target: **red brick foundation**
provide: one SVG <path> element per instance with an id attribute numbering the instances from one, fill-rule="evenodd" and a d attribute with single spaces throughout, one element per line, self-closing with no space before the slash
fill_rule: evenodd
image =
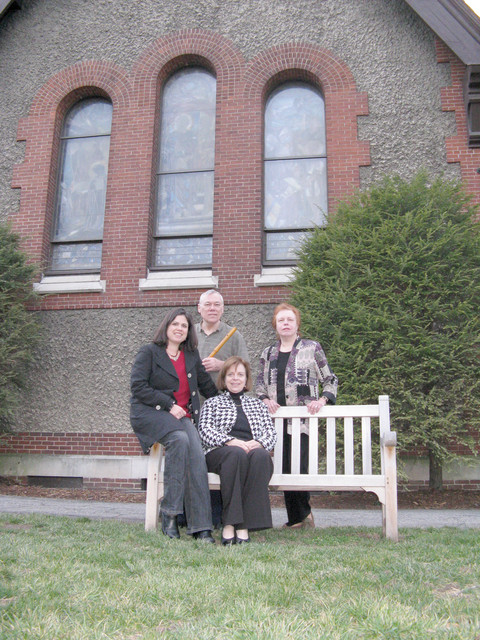
<path id="1" fill-rule="evenodd" d="M 92 433 L 71 433 L 19 432 L 14 434 L 7 434 L 0 438 L 0 453 L 32 454 L 67 455 L 142 455 L 142 451 L 137 438 L 133 432 L 124 434 Z"/>

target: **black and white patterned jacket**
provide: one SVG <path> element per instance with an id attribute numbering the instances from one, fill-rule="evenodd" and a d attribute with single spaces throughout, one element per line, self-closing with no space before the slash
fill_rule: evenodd
<path id="1" fill-rule="evenodd" d="M 202 408 L 198 425 L 198 431 L 205 453 L 224 445 L 232 438 L 229 434 L 235 424 L 237 416 L 236 406 L 228 391 L 206 400 Z M 241 395 L 242 407 L 251 429 L 253 439 L 261 443 L 267 451 L 273 450 L 277 438 L 272 419 L 266 405 L 257 398 Z"/>

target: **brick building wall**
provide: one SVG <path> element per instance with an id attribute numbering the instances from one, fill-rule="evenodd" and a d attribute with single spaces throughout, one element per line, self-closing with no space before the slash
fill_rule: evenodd
<path id="1" fill-rule="evenodd" d="M 27 117 L 19 122 L 18 140 L 26 142 L 25 161 L 14 168 L 13 187 L 21 190 L 20 210 L 10 216 L 15 228 L 24 238 L 24 247 L 33 260 L 43 266 L 48 262 L 58 163 L 59 131 L 67 111 L 80 97 L 106 95 L 113 101 L 113 117 L 102 257 L 101 278 L 107 283 L 104 294 L 61 294 L 46 297 L 37 308 L 41 310 L 162 306 L 195 304 L 202 290 L 139 291 L 139 280 L 147 275 L 150 239 L 152 235 L 152 172 L 155 167 L 159 96 L 162 85 L 171 73 L 187 64 L 200 64 L 215 71 L 217 82 L 217 124 L 216 128 L 213 275 L 219 277 L 219 287 L 229 304 L 258 304 L 275 302 L 285 296 L 285 287 L 254 287 L 254 276 L 262 272 L 262 154 L 263 110 L 266 96 L 277 86 L 289 79 L 307 80 L 322 89 L 325 99 L 328 158 L 328 187 L 329 211 L 333 212 L 340 198 L 347 198 L 360 186 L 358 166 L 369 165 L 369 142 L 357 140 L 357 117 L 368 114 L 367 95 L 357 91 L 350 69 L 330 52 L 307 44 L 289 44 L 269 50 L 247 63 L 234 48 L 219 35 L 193 30 L 158 39 L 128 74 L 108 63 L 94 60 L 81 62 L 56 74 L 37 94 Z"/>

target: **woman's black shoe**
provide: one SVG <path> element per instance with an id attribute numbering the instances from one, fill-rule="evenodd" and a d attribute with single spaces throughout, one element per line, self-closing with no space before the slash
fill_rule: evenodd
<path id="1" fill-rule="evenodd" d="M 234 542 L 238 545 L 239 544 L 250 543 L 250 537 L 245 538 L 247 539 L 236 537 L 236 542 Z"/>
<path id="2" fill-rule="evenodd" d="M 193 534 L 193 538 L 197 540 L 200 540 L 206 542 L 215 544 L 215 539 L 214 539 L 210 530 L 204 530 L 202 531 L 194 532 Z"/>
<path id="3" fill-rule="evenodd" d="M 228 546 L 233 545 L 236 543 L 235 540 L 235 536 L 234 536 L 231 538 L 224 538 L 222 535 L 221 542 L 223 546 Z"/>
<path id="4" fill-rule="evenodd" d="M 180 534 L 178 528 L 177 520 L 177 516 L 170 516 L 162 512 L 161 513 L 161 523 L 162 533 L 170 538 L 175 539 L 180 539 Z"/>

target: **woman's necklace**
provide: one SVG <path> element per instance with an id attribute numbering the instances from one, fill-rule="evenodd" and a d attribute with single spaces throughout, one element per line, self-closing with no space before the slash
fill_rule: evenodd
<path id="1" fill-rule="evenodd" d="M 175 354 L 177 355 L 173 355 L 168 352 L 168 350 L 167 349 L 167 353 L 171 360 L 172 359 L 173 361 L 177 361 L 180 355 L 180 350 Z"/>

